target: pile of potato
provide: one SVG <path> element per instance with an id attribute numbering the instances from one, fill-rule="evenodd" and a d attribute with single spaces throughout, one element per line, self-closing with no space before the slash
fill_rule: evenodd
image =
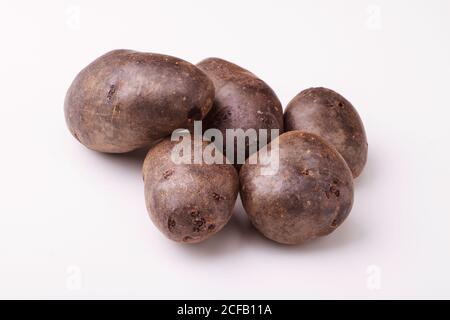
<path id="1" fill-rule="evenodd" d="M 297 244 L 331 233 L 346 219 L 353 205 L 353 179 L 360 175 L 366 162 L 368 148 L 366 134 L 360 118 L 352 104 L 336 92 L 325 88 L 311 88 L 301 92 L 290 101 L 284 113 L 280 102 L 273 90 L 263 81 L 247 70 L 220 58 L 208 58 L 195 65 L 171 56 L 127 50 L 114 50 L 96 59 L 78 74 L 68 90 L 64 106 L 66 122 L 71 133 L 80 143 L 93 150 L 109 153 L 123 153 L 142 148 L 151 147 L 144 162 L 143 170 L 146 204 L 151 219 L 161 232 L 171 239 L 182 243 L 195 243 L 205 240 L 223 228 L 230 219 L 239 191 L 244 208 L 255 228 L 268 238 L 283 244 Z M 192 129 L 194 121 L 202 120 L 204 130 L 214 128 L 225 134 L 225 129 L 279 129 L 281 136 L 269 138 L 268 149 L 276 141 L 279 147 L 279 167 L 273 175 L 261 174 L 262 163 L 238 165 L 232 157 L 220 164 L 176 164 L 171 159 L 171 153 L 177 142 L 170 140 L 171 132 L 181 128 Z M 210 143 L 204 140 L 200 148 L 207 148 Z M 247 143 L 246 157 L 250 156 L 250 149 Z M 220 157 L 228 157 L 225 151 Z"/>

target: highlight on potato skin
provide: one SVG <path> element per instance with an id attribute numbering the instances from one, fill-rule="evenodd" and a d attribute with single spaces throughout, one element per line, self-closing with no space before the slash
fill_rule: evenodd
<path id="1" fill-rule="evenodd" d="M 193 159 L 190 164 L 176 164 L 171 160 L 173 148 L 178 142 L 166 138 L 149 151 L 144 162 L 143 171 L 146 204 L 150 218 L 156 226 L 166 237 L 177 242 L 186 243 L 197 243 L 207 239 L 222 229 L 228 222 L 232 214 L 239 188 L 239 180 L 237 172 L 233 165 L 227 164 L 211 164 L 202 163 L 196 165 Z M 202 154 L 209 143 L 203 142 L 199 147 Z"/>
<path id="2" fill-rule="evenodd" d="M 249 71 L 235 64 L 220 58 L 207 58 L 196 65 L 207 74 L 214 83 L 215 91 L 215 100 L 212 108 L 204 120 L 204 129 L 215 128 L 221 131 L 225 137 L 225 129 L 242 129 L 245 131 L 249 129 L 260 130 L 278 129 L 281 134 L 283 131 L 283 112 L 281 103 L 275 93 L 268 84 Z M 249 141 L 245 151 L 246 157 L 250 156 L 251 144 L 257 144 L 257 150 L 262 147 L 258 140 L 253 141 Z M 269 136 L 269 141 L 276 137 Z M 233 157 L 224 152 L 228 158 Z M 238 162 L 234 159 L 229 159 L 235 163 Z M 235 166 L 239 168 L 240 164 Z"/>
<path id="3" fill-rule="evenodd" d="M 283 133 L 277 140 L 279 151 L 279 169 L 274 175 L 261 175 L 261 164 L 254 165 L 247 163 L 243 165 L 240 171 L 240 193 L 244 209 L 254 226 L 265 236 L 270 239 L 283 244 L 299 244 L 330 233 L 340 226 L 349 214 L 353 204 L 353 180 L 351 172 L 341 155 L 331 146 L 322 139 L 314 134 L 297 131 Z"/>
<path id="4" fill-rule="evenodd" d="M 368 147 L 367 139 L 363 123 L 356 110 L 350 102 L 342 96 L 334 91 L 326 88 L 319 87 L 307 89 L 301 92 L 290 101 L 286 108 L 284 115 L 284 126 L 286 131 L 299 130 L 316 134 L 335 147 L 344 158 L 352 172 L 354 178 L 358 177 L 361 173 L 367 161 Z"/>
<path id="5" fill-rule="evenodd" d="M 123 153 L 151 145 L 158 140 L 167 136 L 175 129 L 189 127 L 193 121 L 203 119 L 210 109 L 214 99 L 214 87 L 212 82 L 202 71 L 192 64 L 181 59 L 166 55 L 125 50 L 113 50 L 96 59 L 86 67 L 76 76 L 67 92 L 64 105 L 66 123 L 73 136 L 85 146 L 96 151 L 112 153 Z"/>

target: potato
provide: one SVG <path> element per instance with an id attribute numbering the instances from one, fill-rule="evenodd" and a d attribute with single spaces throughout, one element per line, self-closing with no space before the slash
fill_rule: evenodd
<path id="1" fill-rule="evenodd" d="M 202 119 L 211 108 L 214 97 L 214 88 L 212 83 L 204 73 L 193 65 L 183 60 L 165 55 L 124 50 L 114 50 L 98 58 L 81 71 L 76 77 L 68 90 L 65 101 L 65 118 L 70 131 L 83 145 L 94 150 L 111 153 L 123 153 L 147 146 L 168 135 L 175 129 L 189 127 L 193 121 Z"/>
<path id="2" fill-rule="evenodd" d="M 147 208 L 152 221 L 162 233 L 172 240 L 185 243 L 195 243 L 205 240 L 223 228 L 230 219 L 238 193 L 239 183 L 237 171 L 231 164 L 225 164 L 224 156 L 220 154 L 224 164 L 177 164 L 172 161 L 172 150 L 177 143 L 167 138 L 158 144 L 149 151 L 144 162 L 143 173 L 145 185 L 145 195 Z M 209 143 L 203 142 L 200 146 L 203 151 Z M 192 151 L 192 160 L 194 155 Z"/>
<path id="3" fill-rule="evenodd" d="M 283 114 L 281 103 L 272 89 L 263 81 L 250 72 L 230 62 L 217 58 L 207 58 L 196 65 L 202 70 L 212 79 L 215 87 L 215 100 L 211 110 L 204 120 L 203 126 L 205 129 L 216 128 L 220 130 L 224 137 L 224 146 L 227 144 L 225 129 L 254 129 L 258 131 L 260 129 L 279 129 L 279 135 L 283 130 Z M 250 145 L 255 145 L 255 152 L 258 147 L 257 143 L 260 143 L 259 148 L 266 143 L 257 139 L 254 141 L 247 141 L 245 148 L 245 160 L 250 154 Z M 235 151 L 233 156 L 228 154 L 224 148 L 224 154 L 239 167 Z M 273 138 L 269 130 L 268 141 Z M 237 150 L 237 140 L 234 139 L 235 150 Z"/>
<path id="4" fill-rule="evenodd" d="M 323 88 L 311 88 L 301 92 L 295 97 L 290 102 L 286 108 L 284 116 L 284 125 L 286 131 L 299 130 L 316 134 L 334 146 L 344 158 L 352 172 L 354 178 L 358 177 L 361 173 L 367 160 L 368 146 L 365 130 L 362 122 L 357 112 L 350 102 L 337 93 L 329 89 Z"/>
<path id="5" fill-rule="evenodd" d="M 279 161 L 278 170 L 271 175 L 262 175 L 263 164 L 249 164 L 247 160 L 240 170 L 240 193 L 244 208 L 256 229 L 268 238 L 283 244 L 298 244 L 330 233 L 336 229 L 348 215 L 352 207 L 353 201 L 353 181 L 351 172 L 341 155 L 331 146 L 322 139 L 314 134 L 297 131 L 293 131 L 282 134 L 278 139 L 272 141 L 267 147 L 272 150 L 275 148 L 274 144 L 279 143 Z"/>

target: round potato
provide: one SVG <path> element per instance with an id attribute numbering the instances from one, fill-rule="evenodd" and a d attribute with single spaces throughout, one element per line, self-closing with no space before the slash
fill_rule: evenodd
<path id="1" fill-rule="evenodd" d="M 214 85 L 203 72 L 193 65 L 183 60 L 165 55 L 124 50 L 114 50 L 98 58 L 81 71 L 76 77 L 68 90 L 64 105 L 66 122 L 72 135 L 88 148 L 98 151 L 112 153 L 123 153 L 147 146 L 168 135 L 175 129 L 190 127 L 193 121 L 202 119 L 211 108 L 214 98 Z"/>
<path id="2" fill-rule="evenodd" d="M 302 91 L 290 101 L 286 108 L 284 116 L 284 125 L 286 131 L 299 130 L 316 134 L 334 146 L 344 158 L 352 172 L 354 178 L 358 177 L 362 171 L 367 160 L 368 146 L 365 130 L 362 122 L 357 112 L 350 102 L 339 94 L 329 89 L 328 88 L 312 88 Z"/>
<path id="3" fill-rule="evenodd" d="M 146 207 L 153 222 L 162 233 L 172 240 L 185 243 L 195 243 L 205 240 L 223 228 L 230 219 L 238 193 L 239 181 L 236 169 L 230 164 L 225 164 L 225 157 L 221 155 L 223 164 L 176 164 L 172 158 L 172 150 L 177 143 L 166 138 L 150 150 L 144 162 L 143 173 L 145 188 Z M 204 141 L 201 147 L 203 152 L 208 143 Z M 191 161 L 194 157 L 194 152 L 192 152 Z"/>
<path id="4" fill-rule="evenodd" d="M 279 157 L 278 170 L 270 174 L 262 174 L 263 164 L 249 164 L 247 160 L 240 170 L 240 193 L 244 208 L 256 229 L 268 238 L 283 244 L 298 244 L 330 233 L 336 229 L 348 215 L 352 207 L 353 201 L 353 181 L 351 172 L 341 155 L 331 146 L 319 137 L 313 134 L 296 131 L 292 131 L 282 134 L 279 138 L 272 141 L 268 147 L 272 151 L 278 143 Z"/>
<path id="5" fill-rule="evenodd" d="M 247 70 L 237 65 L 219 58 L 207 58 L 196 65 L 208 75 L 213 82 L 215 87 L 215 98 L 213 106 L 210 112 L 204 120 L 204 129 L 214 128 L 219 129 L 224 137 L 224 147 L 227 142 L 225 129 L 242 129 L 245 131 L 249 129 L 255 129 L 257 133 L 259 129 L 279 129 L 279 135 L 283 130 L 283 113 L 281 104 L 278 98 L 272 89 L 262 80 Z M 250 155 L 251 145 L 254 145 L 254 151 L 265 145 L 265 141 L 260 141 L 258 137 L 250 141 L 250 139 L 245 142 L 245 155 L 244 160 Z M 244 163 L 238 164 L 237 154 L 238 142 L 234 138 L 234 156 L 228 155 L 225 149 L 223 153 L 238 167 Z M 267 139 L 269 142 L 273 138 L 269 130 Z"/>

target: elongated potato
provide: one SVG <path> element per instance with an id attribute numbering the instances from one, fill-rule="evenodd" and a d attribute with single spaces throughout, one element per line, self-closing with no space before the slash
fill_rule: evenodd
<path id="1" fill-rule="evenodd" d="M 291 101 L 286 108 L 284 116 L 285 131 L 299 130 L 316 134 L 334 146 L 344 158 L 352 172 L 354 178 L 358 177 L 361 173 L 367 160 L 368 147 L 366 133 L 362 122 L 357 112 L 350 102 L 337 93 L 329 89 L 323 88 L 311 88 L 301 92 L 295 97 Z"/>
<path id="2" fill-rule="evenodd" d="M 348 215 L 352 207 L 353 201 L 353 181 L 351 172 L 341 155 L 333 147 L 314 134 L 292 131 L 283 134 L 268 145 L 269 150 L 275 148 L 274 144 L 278 143 L 279 149 L 279 157 L 278 170 L 269 175 L 263 173 L 264 164 L 251 164 L 247 161 L 240 170 L 240 193 L 244 208 L 253 224 L 263 235 L 277 242 L 285 244 L 298 244 L 330 233 L 336 229 Z"/>
<path id="3" fill-rule="evenodd" d="M 215 99 L 214 104 L 210 112 L 204 120 L 204 129 L 215 128 L 219 129 L 225 138 L 224 146 L 227 142 L 225 129 L 242 129 L 245 131 L 249 129 L 254 129 L 258 132 L 259 129 L 279 129 L 279 134 L 283 133 L 283 113 L 281 104 L 278 98 L 272 89 L 263 81 L 249 71 L 237 65 L 222 59 L 216 58 L 207 58 L 196 65 L 202 70 L 212 79 L 215 87 Z M 260 145 L 256 145 L 254 149 L 258 149 L 266 143 L 257 140 L 247 141 L 245 148 L 245 159 L 250 155 L 251 145 L 259 143 Z M 227 154 L 225 149 L 224 153 L 235 165 L 237 162 L 236 151 L 233 157 Z M 234 144 L 234 150 L 236 150 L 238 145 L 236 138 Z M 273 138 L 269 130 L 268 141 Z"/>
<path id="4" fill-rule="evenodd" d="M 152 53 L 145 53 L 128 50 L 114 50 L 98 58 L 81 71 L 74 80 L 67 93 L 65 101 L 65 118 L 70 131 L 82 144 L 91 149 L 103 152 L 121 153 L 147 146 L 172 133 L 174 129 L 190 127 L 193 121 L 202 119 L 211 108 L 214 97 L 214 88 L 212 83 L 204 73 L 193 65 L 183 60 L 170 56 Z"/>
<path id="5" fill-rule="evenodd" d="M 174 142 L 167 138 L 151 149 L 145 159 L 143 170 L 146 203 L 149 214 L 153 222 L 162 233 L 172 240 L 185 243 L 195 243 L 205 240 L 223 228 L 231 217 L 239 187 L 238 175 L 236 169 L 230 164 L 175 164 L 172 160 L 172 150 L 178 142 Z M 200 148 L 203 152 L 208 143 L 204 141 Z M 220 154 L 223 163 L 225 163 L 224 156 Z M 194 160 L 194 151 L 190 158 Z"/>

